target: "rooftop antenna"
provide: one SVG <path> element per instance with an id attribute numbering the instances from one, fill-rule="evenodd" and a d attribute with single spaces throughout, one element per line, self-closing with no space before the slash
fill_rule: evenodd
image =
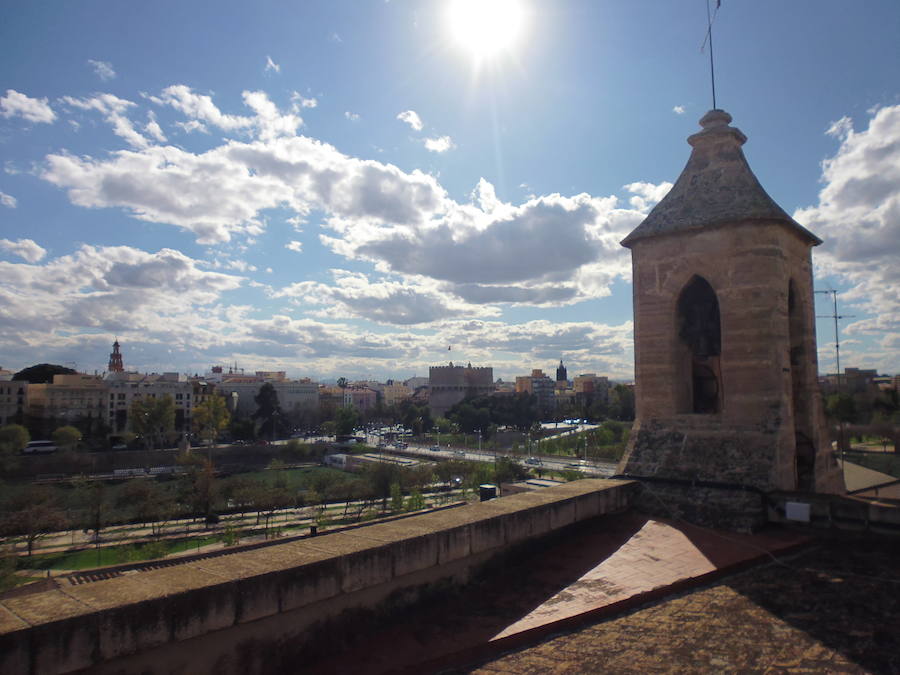
<path id="1" fill-rule="evenodd" d="M 832 318 L 834 321 L 834 335 L 837 383 L 837 388 L 839 394 L 841 392 L 840 346 L 839 339 L 839 320 L 850 318 L 855 318 L 855 315 L 842 315 L 838 313 L 837 298 L 838 291 L 833 289 L 825 290 L 813 291 L 817 294 L 831 294 L 833 301 L 833 314 L 817 315 L 816 318 Z"/>
<path id="2" fill-rule="evenodd" d="M 715 80 L 714 69 L 714 56 L 712 32 L 712 25 L 716 17 L 721 5 L 721 0 L 716 0 L 716 5 L 715 12 L 711 13 L 710 6 L 710 0 L 706 0 L 706 5 L 708 25 L 707 33 L 701 46 L 701 53 L 703 52 L 708 41 L 709 49 L 710 69 L 713 109 L 717 109 L 716 100 Z"/>

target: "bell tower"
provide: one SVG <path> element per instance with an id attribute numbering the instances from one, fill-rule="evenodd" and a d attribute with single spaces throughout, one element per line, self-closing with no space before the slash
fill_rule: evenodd
<path id="1" fill-rule="evenodd" d="M 124 372 L 124 368 L 122 356 L 120 352 L 120 345 L 117 339 L 113 342 L 113 350 L 110 354 L 108 366 L 108 372 L 114 372 L 119 373 Z"/>
<path id="2" fill-rule="evenodd" d="M 822 241 L 787 215 L 761 187 L 741 150 L 747 139 L 724 110 L 713 109 L 700 120 L 702 130 L 687 139 L 693 151 L 674 187 L 621 243 L 632 251 L 636 395 L 636 423 L 618 471 L 644 481 L 648 498 L 698 522 L 749 528 L 764 518 L 762 494 L 771 490 L 843 492 L 843 483 L 830 447 L 817 380 L 811 249 Z"/>

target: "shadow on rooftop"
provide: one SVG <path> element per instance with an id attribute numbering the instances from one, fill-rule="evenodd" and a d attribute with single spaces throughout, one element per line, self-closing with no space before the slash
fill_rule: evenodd
<path id="1" fill-rule="evenodd" d="M 477 657 L 480 647 L 487 645 L 492 638 L 563 590 L 617 551 L 647 523 L 647 517 L 631 513 L 601 517 L 575 525 L 521 548 L 516 548 L 492 561 L 473 580 L 461 587 L 452 587 L 374 626 L 353 640 L 341 635 L 342 644 L 319 645 L 319 654 L 340 652 L 340 656 L 325 656 L 308 665 L 303 671 L 322 675 L 352 672 L 359 675 L 393 672 L 421 673 L 434 671 L 454 663 L 453 656 L 463 652 Z"/>
<path id="2" fill-rule="evenodd" d="M 900 613 L 900 540 L 877 536 L 840 534 L 820 539 L 815 547 L 781 563 L 727 580 L 729 587 L 769 613 L 774 621 L 783 622 L 803 632 L 829 649 L 839 653 L 868 672 L 890 674 L 900 673 L 900 629 L 897 624 Z"/>

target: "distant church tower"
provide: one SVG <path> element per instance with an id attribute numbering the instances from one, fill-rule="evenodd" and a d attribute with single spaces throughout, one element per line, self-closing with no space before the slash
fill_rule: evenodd
<path id="1" fill-rule="evenodd" d="M 123 360 L 120 351 L 120 345 L 117 339 L 113 344 L 113 350 L 110 354 L 107 372 L 115 372 L 119 373 L 124 372 Z"/>
<path id="2" fill-rule="evenodd" d="M 556 370 L 556 382 L 567 382 L 568 378 L 567 377 L 567 370 L 563 364 L 561 359 L 559 366 Z"/>
<path id="3" fill-rule="evenodd" d="M 715 109 L 700 119 L 701 131 L 687 138 L 693 152 L 674 187 L 621 243 L 632 251 L 636 395 L 636 422 L 618 472 L 647 479 L 648 507 L 654 501 L 700 523 L 750 527 L 764 519 L 759 491 L 784 490 L 843 492 L 843 483 L 830 447 L 817 380 L 811 249 L 822 241 L 787 215 L 763 190 L 740 149 L 747 139 L 725 111 Z"/>

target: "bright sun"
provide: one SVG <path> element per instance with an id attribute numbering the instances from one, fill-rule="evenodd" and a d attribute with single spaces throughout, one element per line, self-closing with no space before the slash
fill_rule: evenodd
<path id="1" fill-rule="evenodd" d="M 493 56 L 502 51 L 511 47 L 521 30 L 524 19 L 524 10 L 518 0 L 450 0 L 448 11 L 448 19 L 451 31 L 456 41 L 477 60 Z"/>

